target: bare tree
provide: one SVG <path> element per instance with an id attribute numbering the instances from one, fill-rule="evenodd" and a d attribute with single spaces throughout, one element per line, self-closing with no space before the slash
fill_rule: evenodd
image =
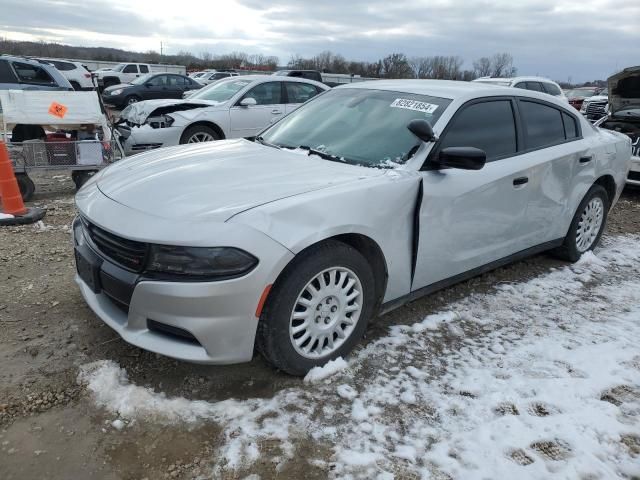
<path id="1" fill-rule="evenodd" d="M 494 77 L 512 77 L 515 73 L 515 69 L 513 66 L 513 58 L 511 54 L 507 53 L 497 53 L 493 55 L 491 61 L 492 67 L 492 71 L 491 75 Z"/>
<path id="2" fill-rule="evenodd" d="M 483 77 L 491 75 L 492 69 L 492 63 L 490 58 L 486 57 L 481 57 L 481 58 L 473 62 L 473 67 L 475 74 L 479 77 Z"/>

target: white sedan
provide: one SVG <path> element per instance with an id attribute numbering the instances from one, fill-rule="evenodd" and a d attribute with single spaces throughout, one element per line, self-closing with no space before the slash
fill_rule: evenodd
<path id="1" fill-rule="evenodd" d="M 185 100 L 166 99 L 143 101 L 130 106 L 123 110 L 117 126 L 123 141 L 125 152 L 129 155 L 146 150 L 181 144 L 195 143 L 233 138 L 250 138 L 315 96 L 330 88 L 316 81 L 298 78 L 280 78 L 264 75 L 250 75 L 224 79 L 202 89 Z"/>

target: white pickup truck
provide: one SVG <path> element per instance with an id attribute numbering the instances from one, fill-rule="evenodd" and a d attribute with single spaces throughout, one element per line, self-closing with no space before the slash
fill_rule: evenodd
<path id="1" fill-rule="evenodd" d="M 109 70 L 95 71 L 94 75 L 98 85 L 102 89 L 115 85 L 128 83 L 140 76 L 150 73 L 166 72 L 186 75 L 186 69 L 184 66 L 170 65 L 159 65 L 139 63 L 120 63 Z"/>

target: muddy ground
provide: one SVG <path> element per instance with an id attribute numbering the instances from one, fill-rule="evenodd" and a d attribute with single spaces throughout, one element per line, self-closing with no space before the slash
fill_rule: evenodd
<path id="1" fill-rule="evenodd" d="M 104 479 L 207 478 L 212 456 L 221 437 L 215 424 L 161 426 L 150 422 L 120 431 L 112 425 L 113 416 L 97 408 L 77 379 L 79 366 L 101 359 L 113 360 L 125 368 L 132 382 L 174 396 L 211 401 L 233 398 L 270 397 L 282 389 L 300 385 L 301 381 L 273 370 L 258 356 L 249 364 L 221 367 L 197 366 L 179 362 L 129 346 L 99 320 L 85 305 L 73 281 L 74 267 L 69 227 L 74 216 L 73 185 L 66 173 L 34 175 L 38 190 L 31 205 L 46 206 L 49 211 L 42 225 L 0 228 L 0 479 L 48 478 L 53 479 L 90 478 Z M 393 324 L 411 324 L 471 292 L 487 291 L 498 283 L 524 280 L 563 264 L 547 255 L 539 255 L 447 289 L 376 319 L 363 343 L 379 337 Z M 627 190 L 609 217 L 608 235 L 640 232 L 640 191 Z M 302 457 L 299 463 L 293 462 L 283 471 L 277 473 L 271 463 L 256 463 L 254 470 L 262 478 L 326 478 L 330 473 L 322 467 L 309 466 Z"/>

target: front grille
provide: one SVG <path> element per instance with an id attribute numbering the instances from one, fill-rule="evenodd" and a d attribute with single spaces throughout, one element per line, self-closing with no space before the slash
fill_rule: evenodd
<path id="1" fill-rule="evenodd" d="M 164 336 L 170 337 L 174 340 L 176 340 L 199 345 L 201 346 L 200 342 L 189 332 L 181 328 L 155 321 L 151 319 L 147 319 L 147 326 L 149 330 Z"/>
<path id="2" fill-rule="evenodd" d="M 593 101 L 589 102 L 586 108 L 586 114 L 589 116 L 604 116 L 606 113 L 606 109 L 607 101 Z"/>
<path id="3" fill-rule="evenodd" d="M 629 180 L 636 181 L 640 181 L 640 172 L 632 171 L 630 171 L 628 177 Z"/>
<path id="4" fill-rule="evenodd" d="M 132 145 L 131 150 L 134 151 L 141 151 L 154 149 L 162 147 L 163 143 L 149 143 L 147 144 L 136 144 Z"/>
<path id="5" fill-rule="evenodd" d="M 104 230 L 94 225 L 83 219 L 84 230 L 95 247 L 108 259 L 130 270 L 137 272 L 143 270 L 146 254 L 148 249 L 146 243 L 129 240 L 118 236 Z"/>

